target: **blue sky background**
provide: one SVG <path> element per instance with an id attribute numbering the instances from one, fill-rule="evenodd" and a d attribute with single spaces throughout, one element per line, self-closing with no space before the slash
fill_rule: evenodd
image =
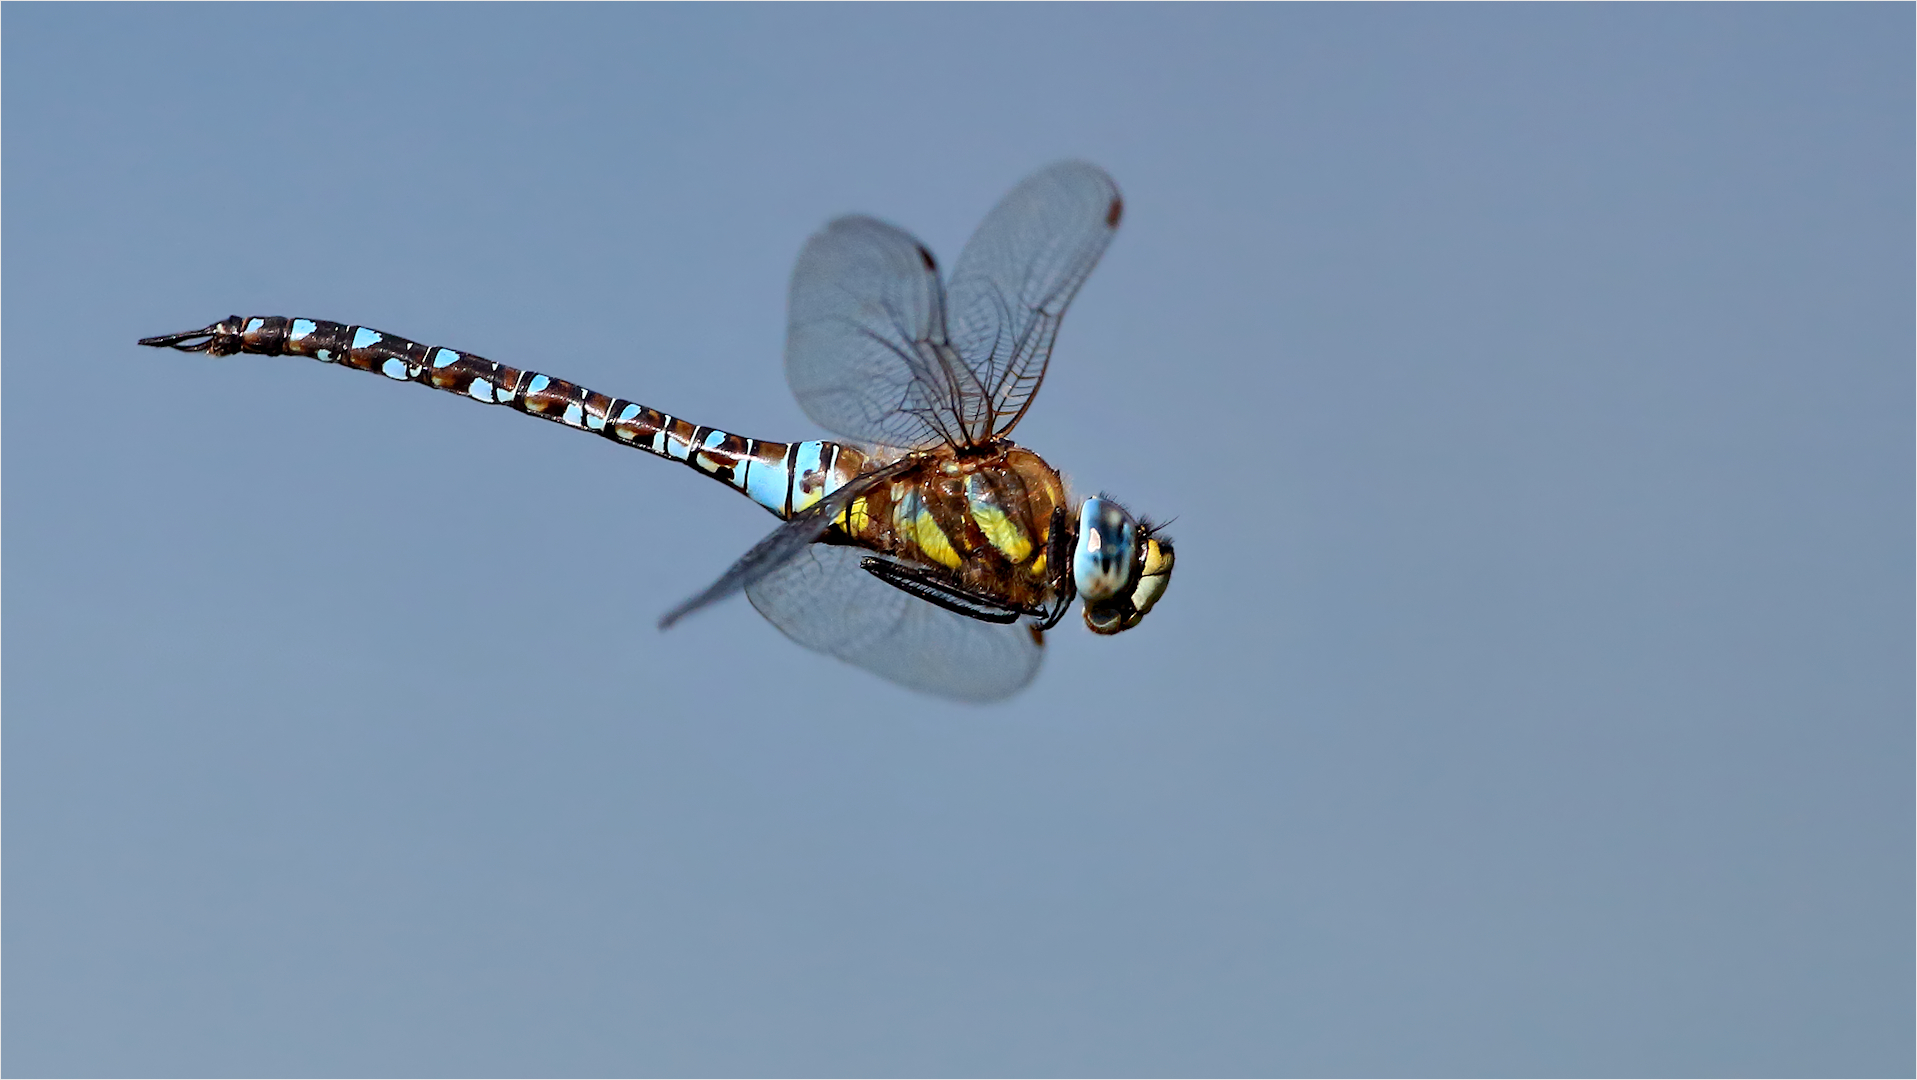
<path id="1" fill-rule="evenodd" d="M 500 1074 L 1908 1074 L 1912 1069 L 1913 14 L 1911 6 L 1343 7 L 7 7 L 4 14 L 5 1070 L 15 1075 Z M 680 468 L 502 411 L 301 361 L 155 354 L 132 341 L 238 313 L 330 317 L 472 351 L 763 438 L 816 437 L 780 374 L 786 276 L 803 239 L 833 215 L 864 210 L 912 228 L 949 262 L 986 209 L 1024 174 L 1073 155 L 1105 165 L 1126 193 L 1125 226 L 1065 321 L 1048 383 L 1018 435 L 1075 480 L 1177 523 L 1178 577 L 1140 630 L 1105 641 L 1067 624 L 1033 690 L 997 709 L 934 702 L 798 649 L 736 600 L 661 636 L 652 624 L 770 527 L 761 510 Z"/>

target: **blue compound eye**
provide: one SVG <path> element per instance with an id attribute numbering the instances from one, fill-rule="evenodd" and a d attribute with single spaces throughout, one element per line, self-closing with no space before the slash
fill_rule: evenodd
<path id="1" fill-rule="evenodd" d="M 1095 604 L 1130 591 L 1137 568 L 1139 525 L 1124 508 L 1109 500 L 1095 497 L 1086 500 L 1080 510 L 1077 542 L 1073 557 L 1073 576 L 1078 593 L 1090 604 Z"/>

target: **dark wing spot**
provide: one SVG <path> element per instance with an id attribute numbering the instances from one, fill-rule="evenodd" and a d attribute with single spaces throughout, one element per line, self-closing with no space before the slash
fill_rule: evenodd
<path id="1" fill-rule="evenodd" d="M 934 257 L 930 251 L 922 245 L 918 245 L 917 250 L 923 265 L 926 270 L 932 272 L 936 272 L 937 267 Z"/>
<path id="2" fill-rule="evenodd" d="M 1123 207 L 1122 197 L 1115 195 L 1109 205 L 1105 220 L 1106 225 L 1111 228 L 1116 228 L 1122 215 Z"/>
<path id="3" fill-rule="evenodd" d="M 1044 637 L 1043 632 L 1037 626 L 1027 623 L 1026 627 L 1034 644 L 1041 648 L 1044 646 Z"/>

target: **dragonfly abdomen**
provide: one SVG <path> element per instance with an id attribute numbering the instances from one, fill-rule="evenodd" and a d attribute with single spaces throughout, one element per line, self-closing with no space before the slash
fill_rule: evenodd
<path id="1" fill-rule="evenodd" d="M 638 403 L 605 395 L 571 382 L 439 346 L 429 346 L 372 328 L 304 318 L 235 316 L 198 332 L 143 339 L 141 343 L 225 356 L 239 353 L 300 356 L 425 385 L 602 436 L 623 445 L 681 462 L 736 489 L 781 518 L 807 508 L 857 474 L 866 464 L 861 452 L 826 440 L 791 443 L 757 440 L 689 422 Z"/>

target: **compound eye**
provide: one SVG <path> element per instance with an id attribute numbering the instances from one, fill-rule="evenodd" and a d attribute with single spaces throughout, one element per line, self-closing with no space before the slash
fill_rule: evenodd
<path id="1" fill-rule="evenodd" d="M 1081 507 L 1077 543 L 1073 558 L 1073 576 L 1078 593 L 1092 606 L 1130 590 L 1137 568 L 1139 526 L 1131 515 L 1115 502 L 1097 497 L 1087 499 Z"/>

